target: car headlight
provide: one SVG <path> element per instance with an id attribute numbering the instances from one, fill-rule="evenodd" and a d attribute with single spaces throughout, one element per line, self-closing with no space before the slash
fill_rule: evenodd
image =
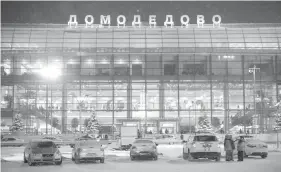
<path id="1" fill-rule="evenodd" d="M 252 148 L 255 147 L 256 147 L 256 145 L 250 144 L 247 145 L 247 146 Z"/>
<path id="2" fill-rule="evenodd" d="M 61 158 L 61 154 L 59 150 L 55 152 L 54 157 L 56 159 L 57 159 Z"/>
<path id="3" fill-rule="evenodd" d="M 86 156 L 87 154 L 88 153 L 82 150 L 80 150 L 80 154 L 79 152 L 80 156 Z"/>

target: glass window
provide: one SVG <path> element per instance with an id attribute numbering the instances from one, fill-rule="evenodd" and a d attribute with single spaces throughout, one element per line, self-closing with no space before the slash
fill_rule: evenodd
<path id="1" fill-rule="evenodd" d="M 114 75 L 119 75 L 124 76 L 129 75 L 129 69 L 130 65 L 129 64 L 129 59 L 128 55 L 115 55 L 114 58 Z"/>
<path id="2" fill-rule="evenodd" d="M 193 141 L 202 141 L 200 142 L 209 141 L 218 141 L 216 136 L 195 136 Z"/>
<path id="3" fill-rule="evenodd" d="M 144 72 L 145 64 L 145 56 L 136 55 L 132 55 L 130 56 L 131 70 L 131 75 L 134 76 L 143 76 Z"/>
<path id="4" fill-rule="evenodd" d="M 146 57 L 146 73 L 148 76 L 151 75 L 162 75 L 162 67 L 161 67 L 162 65 L 160 59 L 161 58 L 160 55 L 154 55 L 148 54 Z"/>

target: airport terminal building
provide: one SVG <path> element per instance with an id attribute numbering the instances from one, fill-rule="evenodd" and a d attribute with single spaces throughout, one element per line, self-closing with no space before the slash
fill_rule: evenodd
<path id="1" fill-rule="evenodd" d="M 42 132 L 49 131 L 49 125 L 45 125 L 46 121 L 51 124 L 51 119 L 55 118 L 59 120 L 59 124 L 55 127 L 63 133 L 73 130 L 72 121 L 76 117 L 84 126 L 84 120 L 90 117 L 94 110 L 97 114 L 97 118 L 102 125 L 129 126 L 136 125 L 141 129 L 158 133 L 167 129 L 171 133 L 179 133 L 181 125 L 196 125 L 200 117 L 206 116 L 211 120 L 217 117 L 224 125 L 225 131 L 231 127 L 231 117 L 256 109 L 257 120 L 256 124 L 259 128 L 268 129 L 272 127 L 271 118 L 260 114 L 267 114 L 267 108 L 263 106 L 257 110 L 257 102 L 263 101 L 270 107 L 281 100 L 281 24 L 223 24 L 218 28 L 206 25 L 203 29 L 191 24 L 188 28 L 175 27 L 171 28 L 160 27 L 152 28 L 147 27 L 137 28 L 128 27 L 124 28 L 113 27 L 109 28 L 86 28 L 80 25 L 75 28 L 70 28 L 66 25 L 52 24 L 2 24 L 1 59 L 1 118 L 10 126 L 16 113 L 22 114 L 26 131 L 31 132 L 38 130 Z"/>

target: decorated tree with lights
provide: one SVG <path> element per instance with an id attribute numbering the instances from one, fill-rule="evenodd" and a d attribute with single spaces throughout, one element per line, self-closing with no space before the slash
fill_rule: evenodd
<path id="1" fill-rule="evenodd" d="M 99 133 L 100 128 L 100 124 L 99 124 L 97 119 L 96 118 L 96 114 L 95 110 L 92 114 L 92 115 L 90 119 L 86 128 L 86 132 L 87 134 L 91 134 L 98 135 Z"/>
<path id="2" fill-rule="evenodd" d="M 18 131 L 22 131 L 23 129 L 23 123 L 21 113 L 20 115 L 19 113 L 15 115 L 15 118 L 13 123 L 10 129 L 10 130 L 14 132 Z"/>
<path id="3" fill-rule="evenodd" d="M 198 126 L 196 128 L 197 132 L 209 131 L 213 131 L 213 129 L 211 123 L 208 119 L 206 115 L 205 115 L 201 117 L 199 117 Z"/>

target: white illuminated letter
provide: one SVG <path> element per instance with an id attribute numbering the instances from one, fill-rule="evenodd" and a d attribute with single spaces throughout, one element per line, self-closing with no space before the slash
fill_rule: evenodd
<path id="1" fill-rule="evenodd" d="M 126 17 L 124 15 L 120 15 L 117 17 L 117 21 L 118 25 L 117 25 L 119 29 L 120 24 L 121 26 L 122 24 L 124 28 L 126 25 Z M 121 23 L 120 18 L 122 18 L 122 22 Z"/>
<path id="2" fill-rule="evenodd" d="M 76 28 L 78 24 L 77 20 L 77 16 L 75 15 L 70 15 L 70 20 L 69 18 L 68 24 L 71 28 L 73 24 Z"/>
<path id="3" fill-rule="evenodd" d="M 198 28 L 202 27 L 203 29 L 205 21 L 204 19 L 204 16 L 202 15 L 197 15 L 197 22 Z"/>
<path id="4" fill-rule="evenodd" d="M 134 28 L 137 24 L 138 25 L 140 29 L 141 25 L 141 16 L 139 15 L 134 15 L 134 19 L 132 23 L 132 25 Z"/>
<path id="5" fill-rule="evenodd" d="M 153 24 L 154 29 L 155 28 L 157 24 L 156 19 L 156 15 L 149 15 L 149 21 L 150 29 Z"/>
<path id="6" fill-rule="evenodd" d="M 94 21 L 94 17 L 91 15 L 87 15 L 85 18 L 86 28 L 88 28 L 88 26 L 93 27 Z M 90 17 L 90 22 L 89 20 Z"/>
<path id="7" fill-rule="evenodd" d="M 110 15 L 105 16 L 101 15 L 100 16 L 100 23 L 102 28 L 104 25 L 108 25 L 108 29 L 109 27 L 110 29 L 111 21 Z"/>
<path id="8" fill-rule="evenodd" d="M 167 28 L 169 24 L 171 27 L 172 28 L 174 26 L 173 17 L 172 15 L 166 15 L 166 22 L 165 20 L 164 24 L 166 27 Z"/>
<path id="9" fill-rule="evenodd" d="M 219 15 L 214 15 L 212 19 L 213 23 L 213 27 L 217 26 L 220 27 L 221 20 L 221 16 Z"/>
<path id="10" fill-rule="evenodd" d="M 189 23 L 190 19 L 188 15 L 182 15 L 181 18 L 181 27 L 183 27 L 187 28 Z M 184 21 L 185 18 L 186 21 Z"/>

